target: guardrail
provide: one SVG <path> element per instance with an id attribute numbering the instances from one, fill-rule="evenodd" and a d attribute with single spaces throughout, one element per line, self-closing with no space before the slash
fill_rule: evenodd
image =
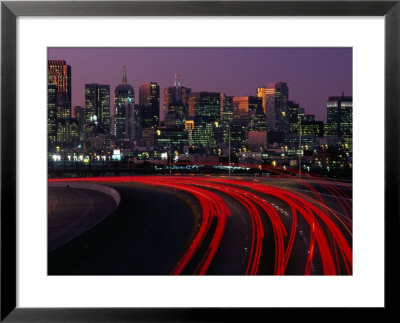
<path id="1" fill-rule="evenodd" d="M 116 203 L 116 206 L 118 206 L 121 200 L 121 198 L 120 193 L 116 190 L 108 186 L 91 183 L 79 182 L 48 182 L 48 186 L 55 187 L 77 188 L 78 189 L 86 189 L 98 191 L 109 195 L 113 198 Z"/>

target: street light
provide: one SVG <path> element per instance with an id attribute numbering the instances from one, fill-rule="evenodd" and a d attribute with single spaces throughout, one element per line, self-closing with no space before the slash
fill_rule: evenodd
<path id="1" fill-rule="evenodd" d="M 170 175 L 172 175 L 172 152 L 171 141 L 171 137 L 169 137 L 169 150 L 170 166 Z"/>
<path id="2" fill-rule="evenodd" d="M 298 151 L 299 157 L 299 177 L 301 177 L 301 131 L 302 133 L 301 128 L 301 117 L 300 115 L 299 122 L 299 147 Z"/>
<path id="3" fill-rule="evenodd" d="M 229 177 L 231 172 L 230 163 L 230 127 L 228 124 L 228 175 Z"/>

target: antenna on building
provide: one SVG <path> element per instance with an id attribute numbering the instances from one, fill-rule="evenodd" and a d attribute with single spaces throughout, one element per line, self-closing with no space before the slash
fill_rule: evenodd
<path id="1" fill-rule="evenodd" d="M 180 75 L 175 73 L 174 76 L 174 87 L 181 87 L 180 76 Z"/>
<path id="2" fill-rule="evenodd" d="M 126 73 L 126 67 L 127 66 L 123 65 L 123 78 L 122 85 L 126 85 L 127 84 Z"/>

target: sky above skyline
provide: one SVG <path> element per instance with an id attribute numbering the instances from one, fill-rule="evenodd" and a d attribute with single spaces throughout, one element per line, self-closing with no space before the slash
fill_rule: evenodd
<path id="1" fill-rule="evenodd" d="M 122 82 L 122 68 L 126 65 L 128 84 L 133 86 L 135 93 L 135 103 L 138 103 L 139 85 L 144 82 L 154 81 L 160 85 L 160 106 L 162 101 L 162 89 L 173 85 L 175 73 L 180 74 L 181 85 L 191 88 L 193 92 L 207 91 L 212 92 L 221 92 L 234 96 L 256 96 L 257 87 L 262 87 L 271 82 L 286 82 L 289 89 L 289 100 L 298 102 L 307 114 L 315 114 L 317 120 L 326 121 L 326 103 L 329 96 L 340 96 L 343 90 L 346 96 L 352 96 L 352 48 L 248 48 L 243 47 L 229 48 L 208 47 L 186 48 L 181 47 L 173 48 L 117 48 L 113 47 L 99 48 L 60 48 L 48 48 L 48 59 L 63 59 L 71 66 L 72 88 L 72 106 L 85 106 L 85 84 L 89 83 L 110 84 L 110 108 L 113 109 L 114 88 Z"/>

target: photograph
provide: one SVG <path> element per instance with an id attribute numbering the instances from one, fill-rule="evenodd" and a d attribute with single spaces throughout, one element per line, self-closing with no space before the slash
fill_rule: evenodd
<path id="1" fill-rule="evenodd" d="M 400 0 L 231 1 L 170 1 L 40 1 L 4 0 L 1 4 L 1 198 L 1 322 L 106 322 L 248 322 L 283 312 L 326 311 L 333 319 L 343 317 L 342 310 L 361 310 L 373 321 L 392 317 L 399 310 L 394 296 L 398 281 L 396 257 L 399 233 L 399 196 L 400 44 Z"/>
<path id="2" fill-rule="evenodd" d="M 47 47 L 47 274 L 51 276 L 89 275 L 116 276 L 192 275 L 231 276 L 257 275 L 336 276 L 353 276 L 353 51 L 352 47 Z"/>

